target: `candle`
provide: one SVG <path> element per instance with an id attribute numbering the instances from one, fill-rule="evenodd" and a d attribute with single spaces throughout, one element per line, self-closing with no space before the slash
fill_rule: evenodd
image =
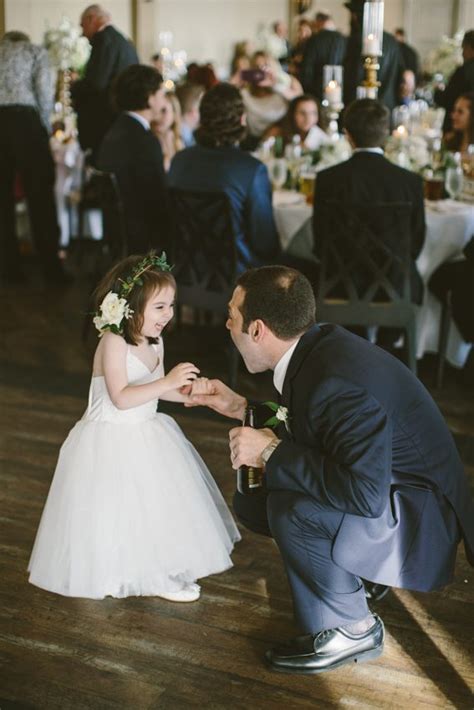
<path id="1" fill-rule="evenodd" d="M 330 80 L 325 89 L 325 98 L 327 101 L 330 106 L 339 105 L 342 103 L 342 94 L 341 87 L 336 80 Z"/>
<path id="2" fill-rule="evenodd" d="M 363 54 L 369 56 L 377 56 L 380 54 L 380 50 L 379 39 L 374 34 L 370 33 L 364 38 L 363 43 Z"/>
<path id="3" fill-rule="evenodd" d="M 393 132 L 393 136 L 403 141 L 404 139 L 405 141 L 408 136 L 408 132 L 405 126 L 403 125 L 399 125 Z"/>

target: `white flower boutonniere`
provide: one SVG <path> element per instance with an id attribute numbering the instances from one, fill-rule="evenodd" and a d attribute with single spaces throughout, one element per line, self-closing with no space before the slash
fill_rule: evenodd
<path id="1" fill-rule="evenodd" d="M 288 408 L 273 402 L 269 401 L 264 403 L 264 405 L 269 407 L 274 413 L 268 420 L 264 422 L 264 426 L 268 426 L 274 428 L 280 424 L 284 422 L 286 430 L 290 433 L 289 422 L 289 415 Z"/>

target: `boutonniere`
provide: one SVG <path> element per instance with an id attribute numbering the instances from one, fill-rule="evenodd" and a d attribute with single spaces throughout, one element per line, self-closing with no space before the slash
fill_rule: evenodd
<path id="1" fill-rule="evenodd" d="M 287 432 L 291 434 L 289 423 L 289 415 L 288 408 L 271 401 L 263 402 L 274 414 L 268 420 L 264 422 L 264 426 L 267 426 L 272 428 L 276 428 L 279 424 L 284 423 L 286 428 Z"/>

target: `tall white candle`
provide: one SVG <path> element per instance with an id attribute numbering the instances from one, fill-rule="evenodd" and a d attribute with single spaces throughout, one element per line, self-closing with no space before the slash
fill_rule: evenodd
<path id="1" fill-rule="evenodd" d="M 367 56 L 377 56 L 380 54 L 380 50 L 379 39 L 373 34 L 368 34 L 363 40 L 363 54 Z"/>
<path id="2" fill-rule="evenodd" d="M 340 105 L 342 102 L 342 92 L 341 87 L 336 80 L 330 80 L 325 89 L 325 98 L 329 105 Z"/>

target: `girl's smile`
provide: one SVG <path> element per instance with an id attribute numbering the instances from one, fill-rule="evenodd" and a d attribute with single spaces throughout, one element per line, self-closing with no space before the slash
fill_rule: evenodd
<path id="1" fill-rule="evenodd" d="M 175 290 L 170 286 L 166 286 L 161 289 L 156 291 L 147 302 L 144 312 L 141 334 L 145 337 L 158 337 L 162 331 L 174 315 Z"/>

